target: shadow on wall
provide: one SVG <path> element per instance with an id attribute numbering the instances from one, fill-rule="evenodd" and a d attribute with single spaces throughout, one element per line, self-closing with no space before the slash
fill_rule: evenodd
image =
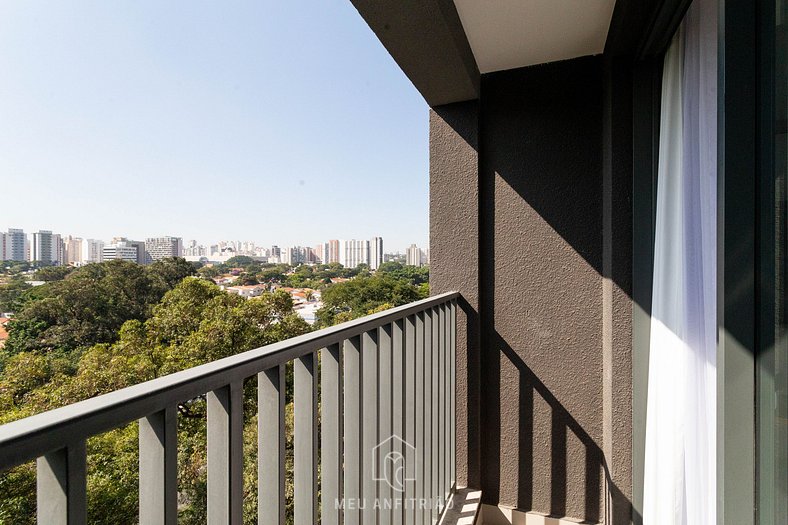
<path id="1" fill-rule="evenodd" d="M 480 337 L 478 360 L 468 355 L 469 396 L 478 384 L 479 414 L 468 411 L 468 463 L 479 462 L 483 502 L 594 522 L 603 521 L 605 497 L 629 507 L 629 500 L 610 477 L 601 445 L 603 440 L 602 274 L 603 269 L 603 64 L 601 58 L 591 57 L 483 76 L 478 130 L 466 130 L 464 121 L 452 113 L 462 106 L 438 108 L 439 115 L 468 143 L 479 144 L 479 334 L 474 333 L 475 310 L 462 308 L 468 318 L 469 353 L 473 353 L 472 337 Z M 622 250 L 613 257 L 612 279 L 625 298 L 631 298 L 631 205 L 614 211 L 614 245 Z M 613 175 L 626 180 L 632 172 Z"/>

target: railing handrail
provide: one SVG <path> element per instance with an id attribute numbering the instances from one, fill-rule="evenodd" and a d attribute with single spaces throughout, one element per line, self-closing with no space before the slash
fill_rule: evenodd
<path id="1" fill-rule="evenodd" d="M 361 334 L 372 329 L 458 298 L 459 292 L 448 292 L 405 305 L 251 350 L 45 412 L 0 426 L 0 470 L 4 470 L 37 458 L 68 445 L 132 422 L 173 405 L 201 395 L 234 382 L 243 380 L 265 370 L 288 362 L 324 347 Z"/>

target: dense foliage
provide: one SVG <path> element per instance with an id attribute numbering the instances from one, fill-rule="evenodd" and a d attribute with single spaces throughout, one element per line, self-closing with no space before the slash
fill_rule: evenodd
<path id="1" fill-rule="evenodd" d="M 77 269 L 41 268 L 31 275 L 25 267 L 8 268 L 0 281 L 0 308 L 17 313 L 8 325 L 10 337 L 0 352 L 0 424 L 5 423 L 308 332 L 310 328 L 294 311 L 291 296 L 283 291 L 270 292 L 249 300 L 223 291 L 208 278 L 230 274 L 247 283 L 257 282 L 321 290 L 324 306 L 318 313 L 318 326 L 326 326 L 420 299 L 428 294 L 428 270 L 389 262 L 372 274 L 365 266 L 350 270 L 337 265 L 309 266 L 263 265 L 249 258 L 237 258 L 223 265 L 196 269 L 182 259 L 168 259 L 145 267 L 121 260 L 89 265 Z M 132 524 L 138 520 L 138 425 L 134 423 L 88 440 L 88 476 L 89 522 L 97 524 Z M 179 523 L 197 524 L 206 522 L 206 409 L 204 397 L 184 401 L 178 408 Z M 35 514 L 35 468 L 31 463 L 0 473 L 0 524 L 33 524 Z M 257 494 L 256 383 L 252 378 L 244 388 L 244 514 L 246 523 L 256 523 Z M 292 469 L 292 369 L 288 365 L 287 420 L 288 469 Z M 287 478 L 288 505 L 292 505 L 292 478 Z M 47 282 L 32 288 L 25 279 Z"/>
<path id="2" fill-rule="evenodd" d="M 149 315 L 152 308 L 166 292 L 187 276 L 194 273 L 193 267 L 181 258 L 160 261 L 147 267 L 120 260 L 87 265 L 69 273 L 62 278 L 28 290 L 15 300 L 16 314 L 9 326 L 9 338 L 2 350 L 6 357 L 28 351 L 44 352 L 53 351 L 69 353 L 100 343 L 110 343 L 115 340 L 123 323 L 129 320 L 144 321 Z M 51 271 L 51 267 L 39 271 Z"/>
<path id="3" fill-rule="evenodd" d="M 237 256 L 224 263 L 201 267 L 197 273 L 206 278 L 213 278 L 227 274 L 237 275 L 236 285 L 275 284 L 297 288 L 306 287 L 316 289 L 331 283 L 331 279 L 347 279 L 368 271 L 367 265 L 361 265 L 354 269 L 344 267 L 337 263 L 333 263 L 325 265 L 300 265 L 293 268 L 286 264 L 261 263 L 252 259 L 251 257 Z"/>
<path id="4" fill-rule="evenodd" d="M 115 342 L 95 344 L 79 353 L 74 372 L 67 364 L 68 354 L 34 344 L 32 349 L 19 351 L 8 357 L 0 383 L 0 423 L 6 422 L 88 398 L 304 333 L 310 328 L 293 310 L 291 296 L 281 291 L 250 300 L 222 292 L 213 282 L 188 277 L 165 294 L 160 302 L 153 306 L 151 316 L 144 320 L 133 318 L 123 323 Z M 92 523 L 120 524 L 137 522 L 137 425 L 132 425 L 89 439 L 89 518 Z M 182 523 L 205 523 L 206 462 L 205 439 L 205 400 L 198 397 L 179 406 L 179 505 Z M 35 470 L 31 464 L 0 474 L 0 523 L 33 523 Z M 253 454 L 255 439 L 254 406 L 246 406 L 245 442 Z M 250 488 L 247 507 L 256 507 L 256 489 Z M 256 483 L 252 472 L 246 472 L 245 477 L 250 484 Z M 255 468 L 250 460 L 247 470 Z M 143 293 L 141 304 L 147 304 Z M 250 392 L 246 400 L 255 398 Z"/>
<path id="5" fill-rule="evenodd" d="M 402 305 L 427 297 L 429 288 L 416 286 L 409 281 L 383 272 L 379 272 L 372 275 L 362 275 L 351 280 L 333 285 L 323 290 L 322 295 L 323 307 L 318 310 L 317 314 L 319 326 L 328 326 L 367 315 L 388 308 Z"/>

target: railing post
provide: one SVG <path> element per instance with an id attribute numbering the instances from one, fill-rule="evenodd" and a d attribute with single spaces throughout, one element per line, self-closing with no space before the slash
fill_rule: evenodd
<path id="1" fill-rule="evenodd" d="M 208 513 L 207 520 L 209 525 L 242 525 L 243 481 L 242 473 L 243 461 L 243 385 L 241 381 L 235 381 L 229 385 L 207 393 L 207 454 L 208 460 L 207 507 Z"/>
<path id="2" fill-rule="evenodd" d="M 342 441 L 343 431 L 342 397 L 343 381 L 342 369 L 343 365 L 342 352 L 339 344 L 334 344 L 321 350 L 321 365 L 320 369 L 321 395 L 321 521 L 322 525 L 340 525 L 342 521 L 342 513 L 339 504 L 343 490 L 342 486 L 343 482 L 342 469 L 343 445 Z"/>
<path id="3" fill-rule="evenodd" d="M 361 363 L 360 355 L 361 342 L 359 337 L 354 337 L 344 341 L 344 479 L 345 525 L 359 525 L 361 521 L 359 506 L 361 495 Z"/>
<path id="4" fill-rule="evenodd" d="M 258 374 L 258 524 L 263 525 L 285 525 L 286 514 L 285 471 L 286 438 L 285 419 L 285 365 L 281 364 Z"/>
<path id="5" fill-rule="evenodd" d="M 405 489 L 405 515 L 404 524 L 409 525 L 415 524 L 415 513 L 412 503 L 415 497 L 414 483 L 408 480 L 414 479 L 416 468 L 416 455 L 418 451 L 413 448 L 415 441 L 415 424 L 416 414 L 415 407 L 416 403 L 415 396 L 415 337 L 416 327 L 415 314 L 405 318 L 405 360 L 404 377 L 405 415 L 404 419 L 405 443 L 405 474 L 403 478 Z"/>
<path id="6" fill-rule="evenodd" d="M 294 521 L 295 525 L 316 525 L 318 516 L 317 501 L 318 488 L 317 475 L 317 361 L 315 351 L 294 360 Z"/>
<path id="7" fill-rule="evenodd" d="M 393 400 L 392 395 L 392 378 L 394 374 L 392 364 L 392 329 L 390 324 L 385 324 L 379 329 L 378 350 L 378 397 L 379 401 L 378 430 L 380 445 L 379 453 L 373 458 L 376 477 L 381 478 L 382 459 L 393 453 L 393 444 L 397 440 L 393 438 L 392 419 Z M 392 503 L 395 496 L 392 485 L 382 480 L 378 485 L 378 496 L 383 506 L 380 511 L 378 525 L 391 525 L 393 509 L 384 508 L 387 501 Z"/>
<path id="8" fill-rule="evenodd" d="M 451 307 L 450 326 L 450 371 L 451 375 L 450 390 L 451 399 L 450 412 L 450 457 L 451 461 L 450 466 L 450 484 L 456 491 L 456 422 L 457 418 L 456 409 L 456 343 L 457 315 L 457 305 L 456 298 L 450 302 Z"/>
<path id="9" fill-rule="evenodd" d="M 439 417 L 439 455 L 438 473 L 439 485 L 439 491 L 438 496 L 441 502 L 440 509 L 443 510 L 446 492 L 445 477 L 446 455 L 446 412 L 445 408 L 447 375 L 446 362 L 445 309 L 443 305 L 437 307 L 438 311 L 439 327 L 439 367 L 440 371 L 439 388 L 439 401 L 438 405 Z"/>
<path id="10" fill-rule="evenodd" d="M 42 525 L 82 525 L 86 523 L 87 517 L 86 482 L 86 447 L 85 442 L 81 441 L 38 458 L 37 463 L 37 524 Z"/>
<path id="11" fill-rule="evenodd" d="M 432 421 L 432 383 L 433 369 L 432 356 L 433 342 L 432 337 L 433 327 L 431 310 L 425 310 L 423 314 L 424 320 L 424 388 L 423 400 L 424 406 L 424 440 L 423 445 L 424 479 L 423 483 L 424 491 L 424 497 L 427 498 L 428 504 L 424 518 L 424 523 L 432 523 L 433 515 L 433 496 L 432 477 L 433 473 L 432 462 L 433 453 L 432 446 L 433 442 L 432 437 L 433 428 Z"/>
<path id="12" fill-rule="evenodd" d="M 421 504 L 421 500 L 425 497 L 426 492 L 424 483 L 425 479 L 424 474 L 425 453 L 424 442 L 425 435 L 424 430 L 424 371 L 424 313 L 416 313 L 415 351 L 415 442 L 410 443 L 416 448 L 416 456 L 414 478 L 415 476 L 415 489 L 414 493 L 417 501 L 415 511 L 415 523 L 422 525 L 425 518 L 425 510 Z"/>
<path id="13" fill-rule="evenodd" d="M 172 525 L 177 523 L 177 411 L 174 405 L 139 420 L 139 517 L 140 523 L 155 525 Z"/>
<path id="14" fill-rule="evenodd" d="M 432 307 L 429 311 L 431 319 L 432 344 L 431 353 L 431 372 L 432 376 L 431 393 L 431 410 L 432 414 L 431 439 L 431 481 L 432 517 L 435 522 L 438 519 L 440 510 L 436 503 L 440 493 L 439 484 L 439 474 L 438 476 L 440 450 L 439 431 L 440 425 L 439 410 L 440 365 L 439 360 L 440 330 L 438 310 Z"/>
<path id="15" fill-rule="evenodd" d="M 404 436 L 404 390 L 403 386 L 404 376 L 404 320 L 397 320 L 392 325 L 392 398 L 393 402 L 392 413 L 392 435 L 399 437 L 392 442 L 392 452 L 396 458 L 403 458 L 405 451 L 401 440 Z M 403 489 L 391 492 L 394 500 L 399 503 L 400 507 L 395 507 L 392 521 L 392 525 L 402 525 L 404 514 L 404 487 L 396 487 Z"/>
<path id="16" fill-rule="evenodd" d="M 362 523 L 366 525 L 375 524 L 378 511 L 375 507 L 375 501 L 378 496 L 376 475 L 373 465 L 373 460 L 377 454 L 377 447 L 379 443 L 377 428 L 378 424 L 378 401 L 377 397 L 378 385 L 378 329 L 365 332 L 362 336 L 361 366 L 362 370 L 362 397 L 361 401 L 362 409 L 362 443 L 361 447 L 362 471 L 362 500 L 364 504 L 364 509 L 362 513 Z"/>

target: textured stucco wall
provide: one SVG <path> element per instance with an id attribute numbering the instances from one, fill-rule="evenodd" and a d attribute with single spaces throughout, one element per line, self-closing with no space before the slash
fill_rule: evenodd
<path id="1" fill-rule="evenodd" d="M 474 439 L 479 441 L 478 479 L 485 503 L 599 522 L 628 523 L 631 482 L 631 159 L 626 129 L 631 129 L 626 89 L 612 88 L 602 57 L 587 58 L 484 75 L 478 112 L 478 137 L 474 132 L 476 106 L 442 106 L 431 113 L 431 276 L 433 291 L 458 290 L 466 297 L 469 313 L 479 312 L 479 360 L 472 317 L 466 317 L 460 330 L 469 340 L 469 353 L 458 352 L 458 400 L 467 395 L 468 405 L 458 407 L 458 479 L 476 486 Z M 479 416 L 478 439 L 473 415 Z M 623 109 L 612 97 L 623 97 Z"/>
<path id="2" fill-rule="evenodd" d="M 479 245 L 478 120 L 478 102 L 468 102 L 437 107 L 430 112 L 430 241 L 431 268 L 430 285 L 433 294 L 456 290 L 463 292 L 459 303 L 457 335 L 457 433 L 457 486 L 479 487 L 479 376 L 480 372 L 479 331 L 478 249 Z"/>
<path id="3" fill-rule="evenodd" d="M 483 147 L 481 164 L 482 194 L 482 415 L 482 485 L 485 501 L 562 516 L 599 520 L 602 500 L 601 452 L 603 441 L 602 271 L 603 79 L 600 59 L 587 58 L 487 75 L 482 78 L 481 140 Z"/>

